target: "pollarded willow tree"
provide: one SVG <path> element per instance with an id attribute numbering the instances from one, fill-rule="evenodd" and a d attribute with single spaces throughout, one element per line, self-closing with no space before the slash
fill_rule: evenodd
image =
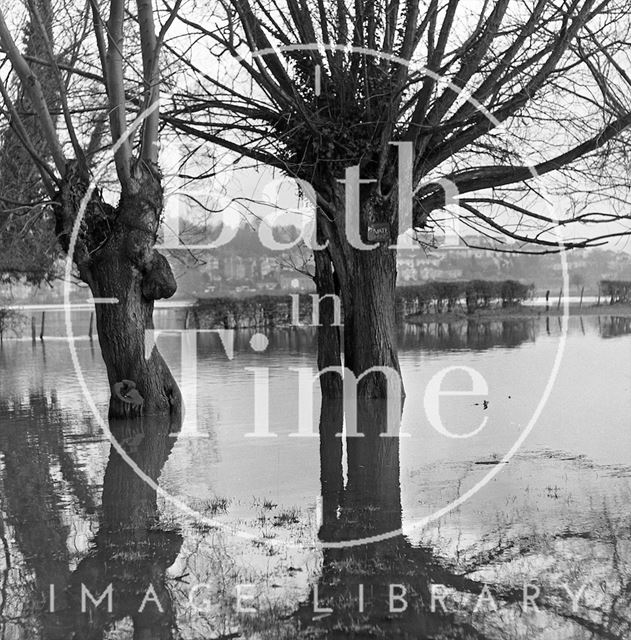
<path id="1" fill-rule="evenodd" d="M 29 161 L 37 172 L 39 182 L 30 189 L 45 198 L 40 221 L 52 217 L 58 242 L 66 253 L 70 249 L 72 233 L 83 200 L 93 176 L 95 164 L 114 143 L 120 142 L 114 156 L 115 175 L 107 186 L 108 195 L 119 200 L 111 205 L 101 183 L 89 196 L 72 255 L 77 274 L 88 285 L 94 298 L 117 299 L 115 304 L 96 303 L 96 318 L 100 345 L 113 393 L 110 403 L 110 416 L 133 415 L 144 411 L 166 413 L 180 409 L 180 390 L 156 348 L 145 358 L 145 331 L 152 328 L 153 301 L 172 296 L 177 287 L 167 260 L 155 248 L 163 205 L 162 179 L 158 165 L 160 51 L 165 34 L 175 15 L 167 15 L 158 35 L 154 26 L 155 10 L 151 0 L 138 0 L 133 14 L 124 0 L 91 1 L 78 5 L 60 2 L 55 7 L 37 0 L 26 0 L 25 4 L 0 10 L 0 45 L 5 63 L 0 84 L 3 112 L 11 128 L 11 140 L 22 148 L 21 161 Z M 20 47 L 24 26 L 37 36 L 37 50 Z M 128 120 L 141 111 L 148 114 L 136 128 Z M 116 385 L 124 381 L 134 382 L 137 391 L 131 392 L 132 385 Z"/>
<path id="2" fill-rule="evenodd" d="M 495 240 L 495 250 L 559 251 L 554 229 L 565 228 L 564 248 L 587 247 L 630 230 L 610 226 L 613 220 L 623 221 L 627 211 L 615 210 L 628 196 L 626 144 L 631 116 L 628 37 L 631 11 L 624 0 L 506 0 L 470 2 L 451 0 L 222 0 L 205 11 L 198 3 L 189 14 L 185 4 L 178 17 L 191 31 L 196 45 L 180 52 L 193 76 L 165 119 L 179 131 L 230 150 L 310 184 L 316 194 L 317 233 L 322 249 L 315 251 L 316 281 L 321 294 L 339 291 L 344 306 L 344 362 L 357 376 L 377 365 L 399 369 L 395 340 L 396 243 L 401 229 L 429 229 L 439 223 L 447 205 L 464 225 Z M 551 215 L 538 201 L 535 174 L 555 177 L 547 186 L 567 195 L 562 210 Z M 381 396 L 387 391 L 383 376 L 373 372 L 362 379 L 360 395 Z M 320 365 L 340 363 L 333 337 L 320 355 Z M 582 233 L 579 224 L 609 222 L 605 230 Z M 595 201 L 607 194 L 614 196 L 603 210 Z"/>

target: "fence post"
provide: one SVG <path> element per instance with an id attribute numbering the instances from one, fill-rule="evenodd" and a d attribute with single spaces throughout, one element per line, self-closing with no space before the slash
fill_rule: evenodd
<path id="1" fill-rule="evenodd" d="M 546 312 L 549 311 L 549 302 L 550 290 L 548 290 L 547 289 L 545 298 L 546 300 Z"/>
<path id="2" fill-rule="evenodd" d="M 35 343 L 36 339 L 36 321 L 34 316 L 32 316 L 31 319 L 31 328 L 32 342 Z"/>
<path id="3" fill-rule="evenodd" d="M 45 325 L 45 318 L 46 312 L 44 311 L 42 312 L 41 323 L 41 327 L 40 332 L 39 339 L 42 340 L 44 339 Z"/>
<path id="4" fill-rule="evenodd" d="M 92 311 L 90 316 L 89 327 L 89 338 L 91 342 L 93 339 L 93 326 L 94 316 L 94 312 Z"/>
<path id="5" fill-rule="evenodd" d="M 557 306 L 557 309 L 560 309 L 561 300 L 563 292 L 563 288 L 561 287 L 559 294 Z"/>
<path id="6" fill-rule="evenodd" d="M 582 307 L 583 298 L 584 290 L 584 285 L 581 290 L 579 306 L 579 311 Z"/>

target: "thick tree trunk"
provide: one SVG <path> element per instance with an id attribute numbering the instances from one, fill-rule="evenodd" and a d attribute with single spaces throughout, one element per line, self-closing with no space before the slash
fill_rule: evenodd
<path id="1" fill-rule="evenodd" d="M 96 304 L 97 328 L 102 355 L 106 366 L 110 388 L 124 380 L 133 381 L 143 400 L 142 405 L 120 399 L 121 393 L 112 393 L 109 414 L 111 418 L 160 413 L 179 413 L 181 399 L 179 389 L 169 369 L 157 348 L 153 348 L 147 359 L 145 354 L 146 332 L 153 329 L 153 315 L 154 301 L 143 294 L 144 275 L 135 268 L 125 256 L 124 252 L 96 264 L 91 271 L 90 287 L 94 297 L 116 298 L 118 304 Z"/>
<path id="2" fill-rule="evenodd" d="M 396 310 L 395 306 L 396 284 L 396 253 L 385 246 L 380 246 L 372 251 L 350 250 L 351 258 L 347 263 L 346 277 L 341 286 L 344 314 L 344 365 L 358 377 L 373 367 L 387 367 L 401 376 L 396 344 Z M 358 397 L 373 398 L 386 398 L 388 391 L 387 379 L 384 374 L 377 372 L 370 372 L 363 377 L 358 386 Z"/>
<path id="3" fill-rule="evenodd" d="M 157 168 L 144 163 L 138 163 L 134 168 L 133 184 L 124 188 L 118 207 L 114 208 L 103 202 L 99 192 L 94 192 L 82 220 L 80 233 L 72 258 L 78 268 L 81 279 L 88 284 L 95 298 L 114 298 L 118 303 L 96 303 L 97 332 L 112 394 L 108 413 L 111 418 L 133 417 L 143 414 L 179 414 L 181 410 L 181 393 L 163 358 L 155 346 L 145 358 L 146 332 L 153 329 L 152 315 L 155 300 L 172 296 L 177 286 L 167 259 L 154 249 L 163 205 L 160 173 Z M 59 203 L 56 208 L 57 232 L 64 249 L 69 250 L 69 237 L 88 181 L 78 165 L 69 165 L 59 196 Z"/>
<path id="4" fill-rule="evenodd" d="M 393 392 L 387 380 L 396 378 L 399 393 L 403 395 L 396 341 L 396 279 L 397 275 L 396 250 L 388 248 L 396 243 L 398 232 L 397 217 L 390 204 L 375 195 L 365 194 L 360 204 L 358 229 L 347 229 L 346 203 L 344 189 L 328 192 L 335 203 L 336 210 L 333 216 L 318 211 L 319 236 L 328 241 L 328 253 L 331 258 L 333 273 L 342 302 L 343 316 L 343 341 L 344 367 L 352 372 L 359 379 L 357 391 L 358 398 L 385 398 Z M 389 238 L 381 238 L 378 243 L 368 240 L 368 227 L 384 229 L 384 222 L 389 230 Z M 365 248 L 358 248 L 358 233 Z M 326 193 L 326 182 L 320 185 L 320 191 Z M 326 292 L 323 286 L 319 286 L 320 295 Z M 368 371 L 377 366 L 383 371 Z M 318 274 L 318 260 L 316 254 L 316 274 Z"/>

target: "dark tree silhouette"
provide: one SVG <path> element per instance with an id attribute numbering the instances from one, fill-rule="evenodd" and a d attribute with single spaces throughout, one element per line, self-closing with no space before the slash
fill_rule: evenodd
<path id="1" fill-rule="evenodd" d="M 0 46 L 10 67 L 9 84 L 4 75 L 0 82 L 3 110 L 11 128 L 6 144 L 18 141 L 23 149 L 20 162 L 27 157 L 38 172 L 39 185 L 29 182 L 28 190 L 41 192 L 54 219 L 56 236 L 64 252 L 70 249 L 72 232 L 82 200 L 86 197 L 85 211 L 71 255 L 78 275 L 89 286 L 94 298 L 117 298 L 118 304 L 96 304 L 97 331 L 111 386 L 123 380 L 133 380 L 145 404 L 132 405 L 112 396 L 109 415 L 121 417 L 139 412 L 142 405 L 147 413 L 168 413 L 179 409 L 181 398 L 176 383 L 156 347 L 145 359 L 145 331 L 152 328 L 153 301 L 172 296 L 177 286 L 166 258 L 154 249 L 163 208 L 162 176 L 158 167 L 158 141 L 160 68 L 159 59 L 162 42 L 174 16 L 169 16 L 156 36 L 152 0 L 138 0 L 136 16 L 127 14 L 125 1 L 90 2 L 79 8 L 62 3 L 51 15 L 48 4 L 27 0 L 24 9 L 37 44 L 36 51 L 22 50 L 10 28 L 21 11 L 0 10 Z M 118 204 L 110 204 L 103 193 L 103 175 L 96 189 L 86 196 L 96 161 L 103 156 L 97 152 L 116 143 L 115 176 L 106 175 L 105 185 L 119 195 Z M 144 111 L 139 128 L 128 124 L 128 100 Z M 143 69 L 132 83 L 123 73 L 129 66 Z M 14 98 L 28 100 L 27 118 Z M 10 167 L 4 165 L 2 175 L 6 181 Z M 69 52 L 67 61 L 59 51 Z M 102 14 L 109 8 L 107 21 Z"/>
<path id="2" fill-rule="evenodd" d="M 494 544 L 466 550 L 467 561 L 455 564 L 428 545 L 415 545 L 403 534 L 399 453 L 400 438 L 380 437 L 388 428 L 388 406 L 383 400 L 360 400 L 356 409 L 364 438 L 350 437 L 346 439 L 346 479 L 344 475 L 342 440 L 334 434 L 341 432 L 345 410 L 342 401 L 324 399 L 320 416 L 320 446 L 322 517 L 319 538 L 324 545 L 322 570 L 317 579 L 317 602 L 314 588 L 295 613 L 293 619 L 297 629 L 293 637 L 308 638 L 324 634 L 328 638 L 367 637 L 375 635 L 388 638 L 480 640 L 506 636 L 505 618 L 507 609 L 513 610 L 524 638 L 540 634 L 539 620 L 522 613 L 524 586 L 511 580 L 495 583 L 471 575 L 499 562 L 509 564 L 511 558 L 524 558 L 533 540 L 500 536 Z M 544 584 L 537 604 L 565 633 L 578 638 L 619 638 L 628 632 L 628 596 L 604 606 L 575 611 L 563 602 L 563 591 L 555 584 Z M 500 609 L 497 627 L 484 601 L 479 615 L 472 615 L 479 597 L 483 601 L 486 586 Z M 406 608 L 400 600 L 394 601 L 396 611 L 390 610 L 389 585 L 403 585 Z M 559 538 L 590 538 L 590 532 L 563 532 L 554 535 Z M 431 595 L 436 584 L 436 594 L 449 592 L 444 608 Z M 363 591 L 363 611 L 360 605 L 360 587 Z M 356 542 L 371 538 L 376 538 L 361 545 Z M 393 594 L 402 595 L 398 587 Z M 629 581 L 621 577 L 621 584 Z"/>
<path id="3" fill-rule="evenodd" d="M 201 139 L 278 170 L 313 187 L 316 201 L 317 232 L 326 249 L 316 251 L 316 279 L 321 294 L 339 292 L 344 306 L 344 363 L 358 376 L 375 365 L 399 369 L 395 337 L 396 241 L 402 229 L 429 229 L 444 222 L 444 208 L 449 205 L 462 224 L 493 238 L 495 251 L 559 251 L 558 241 L 550 232 L 561 226 L 567 231 L 564 248 L 589 246 L 628 232 L 628 226 L 584 233 L 582 224 L 625 220 L 624 207 L 602 211 L 594 201 L 608 193 L 628 202 L 627 128 L 631 121 L 626 37 L 631 23 L 627 4 L 619 0 L 540 0 L 530 4 L 509 0 L 475 5 L 457 0 L 356 1 L 288 0 L 227 0 L 177 17 L 193 31 L 190 48 L 178 50 L 194 76 L 164 119 L 183 134 Z M 576 196 L 562 214 L 549 214 L 536 202 L 536 174 L 553 176 L 560 193 Z M 380 398 L 387 392 L 384 377 L 375 371 L 361 380 L 360 395 Z M 340 363 L 335 339 L 320 361 Z M 202 55 L 194 44 L 199 36 L 213 56 Z M 352 225 L 351 203 L 358 200 L 358 222 Z M 534 158 L 531 167 L 519 157 L 525 148 Z"/>
<path id="4" fill-rule="evenodd" d="M 364 438 L 347 438 L 347 481 L 344 485 L 342 461 L 342 440 L 334 434 L 340 431 L 344 413 L 343 402 L 324 400 L 320 420 L 322 519 L 319 537 L 323 543 L 336 544 L 345 541 L 350 545 L 324 549 L 323 569 L 318 581 L 318 603 L 313 602 L 314 592 L 296 614 L 308 638 L 308 629 L 327 630 L 327 637 L 343 638 L 354 632 L 359 634 L 377 629 L 387 638 L 486 638 L 485 634 L 453 613 L 445 613 L 439 605 L 432 610 L 431 584 L 438 584 L 468 593 L 479 594 L 483 585 L 448 568 L 436 557 L 431 548 L 412 546 L 402 533 L 401 488 L 399 474 L 399 437 L 380 437 L 387 430 L 388 408 L 384 400 L 364 400 L 359 403 L 358 416 Z M 389 588 L 391 584 L 404 585 L 407 608 L 397 613 L 390 611 Z M 314 605 L 331 608 L 331 615 L 319 616 L 314 610 Z M 360 587 L 364 592 L 363 612 L 358 604 Z M 359 539 L 378 538 L 365 544 L 351 544 Z M 385 533 L 386 539 L 377 539 Z"/>
<path id="5" fill-rule="evenodd" d="M 0 447 L 5 461 L 2 475 L 4 511 L 14 536 L 10 551 L 11 555 L 23 558 L 24 572 L 21 598 L 26 624 L 33 613 L 38 618 L 39 637 L 48 640 L 102 638 L 115 622 L 130 616 L 133 622 L 135 638 L 168 639 L 175 636 L 175 613 L 170 593 L 166 584 L 166 570 L 175 561 L 183 540 L 178 531 L 162 529 L 157 521 L 158 510 L 156 490 L 137 474 L 112 446 L 104 477 L 100 505 L 90 483 L 69 452 L 62 431 L 64 416 L 54 399 L 48 400 L 42 392 L 32 394 L 26 406 L 16 406 L 16 416 L 0 440 Z M 180 423 L 162 415 L 148 424 L 147 420 L 110 421 L 110 430 L 133 461 L 153 482 L 157 481 L 175 443 Z M 63 508 L 70 495 L 74 498 L 81 516 L 98 520 L 97 529 L 89 551 L 73 570 L 67 541 L 72 534 Z M 112 612 L 107 612 L 107 602 L 81 612 L 82 584 L 97 599 L 112 584 Z M 54 476 L 58 466 L 70 491 L 64 494 Z M 139 611 L 150 586 L 162 609 L 151 600 Z M 4 588 L 2 605 L 12 607 L 11 597 Z M 54 585 L 54 611 L 50 611 L 50 585 Z M 0 520 L 0 535 L 5 523 Z"/>
<path id="6" fill-rule="evenodd" d="M 166 531 L 157 526 L 157 491 L 140 477 L 124 458 L 112 447 L 103 483 L 101 518 L 93 550 L 79 564 L 70 577 L 67 592 L 68 609 L 55 616 L 65 623 L 66 630 L 72 630 L 82 638 L 101 638 L 113 622 L 131 616 L 134 628 L 134 638 L 168 640 L 174 637 L 175 625 L 175 612 L 170 592 L 166 585 L 166 571 L 175 561 L 182 544 L 182 536 L 176 531 Z M 176 440 L 172 437 L 179 429 L 179 425 L 163 417 L 152 420 L 151 425 L 135 420 L 110 422 L 111 431 L 135 463 L 152 481 L 156 482 Z M 113 602 L 112 612 L 108 613 L 104 605 L 82 616 L 78 605 L 81 601 L 81 589 L 84 584 L 97 598 L 112 584 Z M 152 598 L 142 607 L 146 594 L 153 587 Z"/>

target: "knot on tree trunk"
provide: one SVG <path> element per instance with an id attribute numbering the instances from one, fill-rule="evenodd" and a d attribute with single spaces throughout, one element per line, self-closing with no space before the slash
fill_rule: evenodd
<path id="1" fill-rule="evenodd" d="M 132 169 L 132 174 L 129 183 L 123 186 L 123 197 L 136 196 L 141 196 L 149 200 L 153 200 L 153 204 L 157 208 L 161 207 L 163 194 L 162 183 L 162 175 L 158 165 L 143 159 L 139 159 L 134 162 Z"/>
<path id="2" fill-rule="evenodd" d="M 156 262 L 156 255 L 153 249 L 156 239 L 163 207 L 163 191 L 161 183 L 161 178 L 158 168 L 150 163 L 140 160 L 134 165 L 133 176 L 130 182 L 123 190 L 118 208 L 119 214 L 118 222 L 124 230 L 125 236 L 123 241 L 124 251 L 134 267 L 144 275 L 157 268 L 156 278 L 159 278 L 159 273 L 165 271 L 164 266 Z M 148 300 L 163 297 L 169 297 L 172 293 L 166 295 L 148 296 Z"/>
<path id="3" fill-rule="evenodd" d="M 150 300 L 155 300 L 169 298 L 174 294 L 177 288 L 177 284 L 170 266 L 166 258 L 157 251 L 154 250 L 151 259 L 144 272 L 142 283 L 142 293 L 145 299 Z"/>
<path id="4" fill-rule="evenodd" d="M 145 402 L 144 398 L 137 389 L 135 381 L 129 380 L 123 380 L 120 382 L 116 382 L 112 387 L 111 405 L 115 405 L 119 415 L 124 415 L 127 417 L 137 417 L 142 415 Z"/>
<path id="5" fill-rule="evenodd" d="M 82 278 L 87 277 L 87 272 L 97 251 L 106 245 L 113 232 L 117 213 L 113 207 L 103 201 L 100 190 L 93 189 L 82 217 L 73 254 L 73 261 L 78 266 Z M 84 197 L 89 188 L 90 180 L 84 166 L 76 160 L 72 160 L 67 163 L 65 172 L 53 204 L 55 223 L 55 231 L 63 250 L 68 253 L 73 228 Z"/>

